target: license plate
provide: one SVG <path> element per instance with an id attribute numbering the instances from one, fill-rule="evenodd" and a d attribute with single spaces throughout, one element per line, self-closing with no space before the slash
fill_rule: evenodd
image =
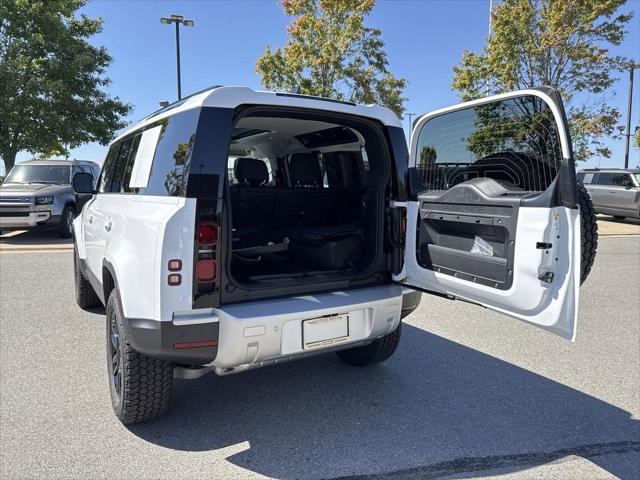
<path id="1" fill-rule="evenodd" d="M 305 350 L 333 345 L 347 340 L 349 336 L 349 314 L 337 314 L 303 321 L 303 346 Z"/>

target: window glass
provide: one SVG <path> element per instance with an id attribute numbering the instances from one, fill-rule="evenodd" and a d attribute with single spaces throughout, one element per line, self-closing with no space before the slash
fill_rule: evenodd
<path id="1" fill-rule="evenodd" d="M 593 182 L 594 174 L 592 173 L 586 173 L 588 174 L 584 174 L 583 183 L 587 184 L 591 184 Z"/>
<path id="2" fill-rule="evenodd" d="M 71 170 L 69 166 L 59 165 L 37 165 L 29 164 L 27 165 L 15 165 L 11 170 L 5 179 L 3 183 L 27 183 L 60 184 L 70 184 Z"/>
<path id="3" fill-rule="evenodd" d="M 114 145 L 110 148 L 106 158 L 103 164 L 101 175 L 99 182 L 98 192 L 103 193 L 110 192 L 113 175 L 116 164 L 120 143 Z"/>
<path id="4" fill-rule="evenodd" d="M 611 185 L 616 186 L 626 187 L 629 184 L 631 180 L 629 175 L 625 173 L 617 173 L 612 176 L 611 181 Z"/>
<path id="5" fill-rule="evenodd" d="M 122 142 L 117 158 L 116 167 L 115 167 L 110 191 L 116 193 L 120 193 L 122 189 L 122 183 L 125 168 L 128 161 L 132 146 L 133 142 L 133 138 L 130 138 Z"/>
<path id="6" fill-rule="evenodd" d="M 537 96 L 523 96 L 450 112 L 434 117 L 423 126 L 418 137 L 416 157 L 416 168 L 426 190 L 445 190 L 459 183 L 478 177 L 492 178 L 509 189 L 529 191 L 545 191 L 555 177 L 562 160 L 559 134 L 555 120 L 549 106 Z"/>
<path id="7" fill-rule="evenodd" d="M 611 185 L 611 182 L 613 175 L 612 173 L 598 173 L 595 179 L 595 184 L 600 185 Z"/>
<path id="8" fill-rule="evenodd" d="M 189 162 L 192 154 L 198 117 L 198 110 L 191 110 L 172 115 L 159 121 L 158 125 L 162 126 L 159 136 L 146 188 L 140 190 L 147 195 L 172 196 L 184 196 L 186 184 L 185 167 Z"/>
<path id="9" fill-rule="evenodd" d="M 121 193 L 131 193 L 138 190 L 129 186 L 134 161 L 136 157 L 136 153 L 140 142 L 141 133 L 124 141 L 119 151 L 117 164 L 114 175 L 111 191 Z"/>

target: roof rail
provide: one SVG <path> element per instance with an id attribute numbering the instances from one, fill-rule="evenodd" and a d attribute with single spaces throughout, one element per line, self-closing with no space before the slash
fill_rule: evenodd
<path id="1" fill-rule="evenodd" d="M 216 84 L 190 94 L 183 98 L 163 107 L 142 118 L 138 123 L 149 119 L 164 112 L 175 108 L 181 105 L 191 98 L 195 96 L 214 89 L 222 87 L 223 85 Z"/>

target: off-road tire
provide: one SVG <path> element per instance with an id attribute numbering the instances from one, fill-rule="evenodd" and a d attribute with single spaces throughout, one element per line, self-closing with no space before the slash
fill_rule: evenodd
<path id="1" fill-rule="evenodd" d="M 58 228 L 58 236 L 61 238 L 71 238 L 72 234 L 72 227 L 69 221 L 69 215 L 72 215 L 71 222 L 75 216 L 75 209 L 72 205 L 68 205 L 64 207 L 62 214 L 60 218 L 60 222 Z"/>
<path id="2" fill-rule="evenodd" d="M 336 353 L 345 363 L 355 366 L 367 366 L 383 362 L 390 358 L 394 353 L 398 347 L 401 335 L 401 323 L 396 330 L 386 335 L 375 340 L 371 344 L 364 346 L 340 351 Z"/>
<path id="3" fill-rule="evenodd" d="M 114 288 L 109 296 L 106 308 L 106 350 L 107 368 L 112 406 L 117 417 L 124 424 L 131 424 L 153 419 L 162 415 L 169 406 L 173 382 L 173 367 L 171 363 L 158 359 L 152 358 L 137 352 L 132 347 L 126 340 L 123 315 L 117 288 Z M 115 341 L 119 347 L 115 352 L 118 357 L 120 372 L 120 379 L 114 374 L 113 365 L 115 361 L 112 335 L 112 326 L 118 335 Z M 119 379 L 119 389 L 115 384 Z"/>
<path id="4" fill-rule="evenodd" d="M 580 209 L 581 259 L 581 273 L 580 284 L 582 285 L 587 278 L 595 261 L 598 243 L 598 228 L 597 221 L 592 201 L 586 188 L 582 184 L 578 184 L 577 198 Z"/>
<path id="5" fill-rule="evenodd" d="M 81 269 L 77 251 L 74 246 L 74 274 L 75 296 L 76 302 L 79 307 L 84 309 L 94 307 L 100 305 L 100 300 L 89 281 L 84 276 Z"/>

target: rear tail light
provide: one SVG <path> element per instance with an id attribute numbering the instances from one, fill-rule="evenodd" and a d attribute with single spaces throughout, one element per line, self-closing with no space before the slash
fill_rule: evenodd
<path id="1" fill-rule="evenodd" d="M 216 261 L 212 259 L 203 259 L 197 261 L 195 271 L 196 269 L 196 278 L 197 282 L 202 283 L 214 282 L 217 278 L 217 274 L 218 266 Z"/>
<path id="2" fill-rule="evenodd" d="M 219 232 L 220 228 L 217 222 L 211 221 L 201 222 L 198 226 L 197 235 L 197 239 L 198 243 L 202 246 L 211 246 L 217 244 L 219 236 Z"/>

